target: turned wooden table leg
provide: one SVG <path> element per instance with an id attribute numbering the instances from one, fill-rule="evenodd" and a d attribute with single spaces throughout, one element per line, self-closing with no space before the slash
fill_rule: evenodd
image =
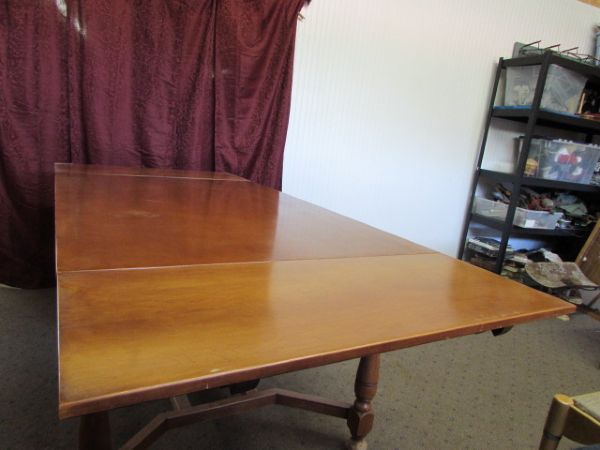
<path id="1" fill-rule="evenodd" d="M 107 412 L 99 412 L 82 416 L 80 420 L 79 439 L 79 450 L 111 450 L 111 438 L 109 417 Z"/>
<path id="2" fill-rule="evenodd" d="M 363 450 L 367 448 L 365 437 L 372 429 L 374 418 L 374 414 L 371 402 L 376 393 L 379 375 L 380 359 L 380 354 L 368 356 L 361 358 L 356 376 L 355 387 L 355 391 L 356 399 L 353 406 L 349 412 L 347 423 L 352 435 L 352 438 L 349 444 L 349 448 L 353 450 Z"/>

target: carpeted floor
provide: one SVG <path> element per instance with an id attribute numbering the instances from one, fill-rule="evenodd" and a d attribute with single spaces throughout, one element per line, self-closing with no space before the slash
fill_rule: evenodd
<path id="1" fill-rule="evenodd" d="M 488 333 L 431 344 L 384 355 L 379 390 L 375 400 L 376 415 L 375 426 L 368 439 L 370 450 L 383 449 L 532 449 L 536 447 L 550 401 L 554 393 L 580 394 L 600 390 L 600 323 L 582 315 L 577 315 L 567 322 L 551 319 L 517 327 L 507 335 L 495 338 Z M 2 385 L 0 392 L 0 449 L 70 449 L 76 447 L 78 420 L 71 419 L 60 422 L 57 417 L 57 378 L 54 290 L 24 291 L 0 287 L 0 373 Z M 279 407 L 269 407 L 250 414 L 199 424 L 168 432 L 151 448 L 162 449 L 341 449 L 348 436 L 342 420 Z M 351 401 L 356 360 L 262 380 L 261 387 L 279 386 Z M 170 408 L 166 400 L 118 410 L 111 413 L 114 444 L 120 445 L 158 412 Z M 561 449 L 581 447 L 568 441 L 562 441 Z M 225 395 L 225 390 L 221 390 L 211 395 Z"/>

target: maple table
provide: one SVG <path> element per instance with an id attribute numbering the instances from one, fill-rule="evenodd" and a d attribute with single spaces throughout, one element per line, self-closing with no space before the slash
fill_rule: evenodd
<path id="1" fill-rule="evenodd" d="M 160 398 L 172 398 L 173 410 L 162 413 L 128 441 L 123 448 L 144 448 L 168 429 L 201 420 L 227 416 L 270 404 L 279 404 L 344 418 L 350 430 L 352 448 L 363 448 L 374 419 L 372 401 L 376 393 L 380 353 L 488 330 L 504 329 L 518 323 L 573 312 L 573 305 L 504 278 L 290 196 L 226 173 L 57 164 L 55 170 L 59 351 L 59 417 L 81 416 L 79 448 L 111 448 L 108 410 Z M 356 401 L 347 403 L 279 389 L 249 390 L 217 402 L 191 406 L 185 394 L 228 385 L 253 387 L 251 380 L 360 357 L 355 384 Z"/>

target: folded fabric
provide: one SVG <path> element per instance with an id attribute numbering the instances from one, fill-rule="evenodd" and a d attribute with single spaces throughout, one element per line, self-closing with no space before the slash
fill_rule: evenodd
<path id="1" fill-rule="evenodd" d="M 586 277 L 578 266 L 572 262 L 564 262 L 560 263 L 550 262 L 536 262 L 530 263 L 525 266 L 526 273 L 536 282 L 542 286 L 552 289 L 574 287 L 584 287 L 597 288 L 598 286 Z"/>
<path id="2" fill-rule="evenodd" d="M 575 203 L 571 204 L 565 204 L 557 206 L 557 209 L 564 211 L 567 214 L 574 217 L 582 217 L 587 215 L 588 211 L 586 207 L 583 203 Z"/>

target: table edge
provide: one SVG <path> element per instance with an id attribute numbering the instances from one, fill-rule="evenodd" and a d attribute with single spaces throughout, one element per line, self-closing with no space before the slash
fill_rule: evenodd
<path id="1" fill-rule="evenodd" d="M 58 162 L 54 164 L 54 175 L 68 176 L 73 175 L 113 176 L 130 177 L 139 177 L 177 179 L 182 179 L 216 181 L 251 182 L 251 180 L 242 177 L 229 172 L 192 169 L 178 169 L 162 167 L 144 167 L 97 164 L 89 164 Z M 148 171 L 148 174 L 122 173 L 111 173 L 109 169 L 127 169 Z M 181 176 L 173 175 L 161 175 L 157 173 L 151 173 L 155 170 L 157 171 L 162 170 L 182 171 Z M 200 175 L 201 172 L 208 173 L 213 173 L 213 178 L 206 175 Z M 92 171 L 88 173 L 85 169 L 93 167 Z M 195 172 L 199 173 L 196 177 L 191 175 Z"/>
<path id="2" fill-rule="evenodd" d="M 575 312 L 576 306 L 565 302 L 565 304 L 522 316 L 504 318 L 464 327 L 445 330 L 423 335 L 418 335 L 405 339 L 381 342 L 339 351 L 305 357 L 254 367 L 171 383 L 149 387 L 72 402 L 61 402 L 59 385 L 59 418 L 64 419 L 102 411 L 106 411 L 130 405 L 182 395 L 197 391 L 220 387 L 249 380 L 269 377 L 285 373 L 331 364 L 374 354 L 384 353 L 438 341 L 442 338 L 451 338 L 465 336 L 537 320 Z"/>

